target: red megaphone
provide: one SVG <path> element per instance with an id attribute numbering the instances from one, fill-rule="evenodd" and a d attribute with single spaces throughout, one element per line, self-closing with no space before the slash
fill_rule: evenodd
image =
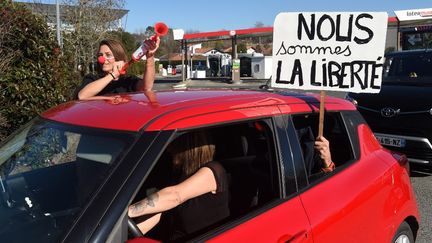
<path id="1" fill-rule="evenodd" d="M 159 23 L 156 23 L 154 27 L 155 31 L 155 36 L 154 34 L 151 38 L 153 41 L 156 37 L 157 36 L 164 36 L 168 33 L 168 29 L 169 30 L 167 25 L 166 24 L 162 22 L 157 22 Z"/>

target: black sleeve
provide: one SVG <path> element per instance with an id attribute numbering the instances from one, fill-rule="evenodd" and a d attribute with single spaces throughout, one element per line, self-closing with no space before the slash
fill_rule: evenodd
<path id="1" fill-rule="evenodd" d="M 204 165 L 204 167 L 206 167 L 212 170 L 213 174 L 214 174 L 217 185 L 217 189 L 216 192 L 220 192 L 227 191 L 228 189 L 227 173 L 226 172 L 224 168 L 219 162 L 215 161 L 211 161 Z"/>
<path id="2" fill-rule="evenodd" d="M 78 94 L 85 86 L 94 81 L 98 79 L 97 78 L 96 76 L 92 74 L 87 74 L 89 75 L 84 76 L 82 83 L 75 89 L 73 97 L 74 99 L 78 99 Z"/>
<path id="3" fill-rule="evenodd" d="M 141 81 L 141 79 L 136 76 L 127 76 L 123 82 L 125 82 L 124 85 L 127 91 L 125 92 L 134 92 L 138 90 L 136 90 L 137 84 L 137 83 Z"/>
<path id="4" fill-rule="evenodd" d="M 136 92 L 137 90 L 136 88 L 137 84 L 140 80 L 138 77 L 134 76 L 130 75 L 132 76 L 121 76 L 119 80 L 110 82 L 107 86 L 98 93 L 98 95 L 115 94 L 125 93 L 132 92 Z"/>

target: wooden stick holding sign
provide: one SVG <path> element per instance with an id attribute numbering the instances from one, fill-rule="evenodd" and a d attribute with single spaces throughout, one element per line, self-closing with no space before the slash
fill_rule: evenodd
<path id="1" fill-rule="evenodd" d="M 325 100 L 326 92 L 322 90 L 320 92 L 320 100 L 319 117 L 318 135 L 318 137 L 319 137 L 323 136 L 324 120 L 325 104 Z"/>

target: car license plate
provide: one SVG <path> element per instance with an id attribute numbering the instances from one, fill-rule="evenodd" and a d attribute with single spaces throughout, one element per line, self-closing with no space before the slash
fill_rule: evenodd
<path id="1" fill-rule="evenodd" d="M 396 147 L 405 147 L 405 139 L 396 137 L 386 136 L 379 135 L 375 135 L 375 136 L 382 145 L 384 145 Z"/>

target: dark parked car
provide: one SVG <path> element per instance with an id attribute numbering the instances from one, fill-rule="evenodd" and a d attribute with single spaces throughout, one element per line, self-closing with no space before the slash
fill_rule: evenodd
<path id="1" fill-rule="evenodd" d="M 381 91 L 377 94 L 362 94 L 348 93 L 347 98 L 353 101 L 375 134 L 380 143 L 392 150 L 401 152 L 407 155 L 410 162 L 423 164 L 432 165 L 432 51 L 428 50 L 416 50 L 414 51 L 406 51 L 394 52 L 386 55 L 386 59 L 383 71 L 383 79 Z"/>
<path id="2" fill-rule="evenodd" d="M 95 242 L 122 243 L 140 235 L 134 220 L 127 218 L 127 209 L 130 204 L 145 197 L 149 189 L 162 188 L 171 184 L 173 165 L 168 146 L 182 135 L 199 131 L 208 133 L 214 139 L 215 158 L 227 171 L 229 193 L 229 215 L 209 226 L 184 235 L 177 241 L 249 242 L 413 242 L 419 228 L 419 216 L 413 191 L 410 183 L 407 158 L 385 149 L 377 142 L 369 128 L 351 103 L 345 100 L 327 97 L 324 136 L 330 141 L 332 157 L 336 167 L 334 171 L 326 174 L 320 172 L 312 173 L 317 161 L 303 159 L 313 151 L 313 143 L 318 124 L 319 96 L 282 92 L 223 90 L 158 91 L 150 101 L 143 93 L 122 95 L 122 103 L 109 100 L 75 101 L 64 104 L 47 111 L 11 136 L 0 147 L 0 242 L 72 242 Z M 167 242 L 171 226 L 161 222 L 143 238 L 131 241 L 154 242 L 149 239 Z M 307 130 L 312 137 L 312 150 L 302 149 L 308 136 L 298 136 Z"/>

